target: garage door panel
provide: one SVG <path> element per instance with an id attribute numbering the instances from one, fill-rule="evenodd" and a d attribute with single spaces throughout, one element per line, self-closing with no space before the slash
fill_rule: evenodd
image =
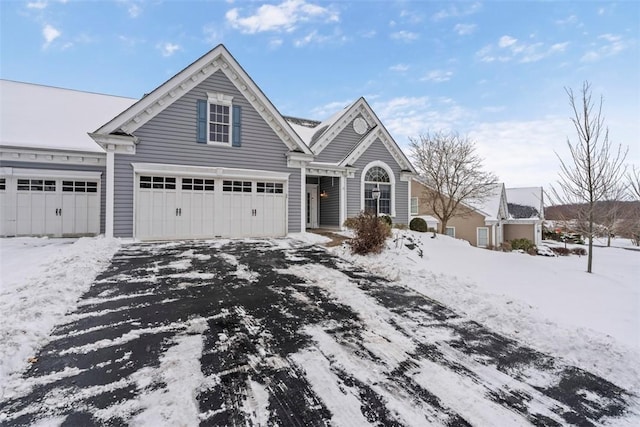
<path id="1" fill-rule="evenodd" d="M 170 189 L 161 186 L 169 178 L 138 175 L 136 182 L 136 238 L 147 239 L 197 238 L 232 237 L 283 236 L 286 232 L 285 218 L 286 200 L 284 192 L 285 183 L 267 183 L 259 181 L 235 178 L 231 179 L 219 178 L 174 177 L 175 186 Z M 158 218 L 158 212 L 162 212 L 162 219 Z"/>

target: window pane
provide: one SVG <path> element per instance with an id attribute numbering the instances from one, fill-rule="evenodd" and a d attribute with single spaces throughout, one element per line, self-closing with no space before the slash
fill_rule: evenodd
<path id="1" fill-rule="evenodd" d="M 17 190 L 24 191 L 29 191 L 30 187 L 29 186 L 29 180 L 27 179 L 18 179 L 17 186 Z"/>
<path id="2" fill-rule="evenodd" d="M 0 178 L 0 190 L 5 190 L 6 188 L 6 179 L 4 178 Z"/>

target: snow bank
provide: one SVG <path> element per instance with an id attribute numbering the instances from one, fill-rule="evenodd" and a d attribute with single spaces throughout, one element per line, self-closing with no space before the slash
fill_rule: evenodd
<path id="1" fill-rule="evenodd" d="M 568 362 L 602 376 L 619 385 L 634 390 L 640 389 L 640 287 L 637 282 L 640 252 L 616 248 L 594 248 L 594 274 L 586 273 L 586 258 L 577 256 L 551 258 L 514 253 L 504 253 L 475 248 L 465 242 L 440 235 L 432 240 L 431 235 L 409 231 L 394 231 L 394 239 L 389 240 L 385 253 L 373 256 L 354 256 L 345 245 L 332 251 L 344 258 L 355 262 L 367 270 L 387 277 L 439 301 L 457 311 L 499 332 L 544 352 L 563 358 Z"/>
<path id="2" fill-rule="evenodd" d="M 97 275 L 108 266 L 111 258 L 121 244 L 117 239 L 97 238 L 64 239 L 20 238 L 0 239 L 1 268 L 0 297 L 0 311 L 4 320 L 0 324 L 0 397 L 4 396 L 4 389 L 10 375 L 19 373 L 27 366 L 28 358 L 34 356 L 35 350 L 47 342 L 53 328 L 66 312 L 73 309 L 79 296 L 87 290 Z"/>

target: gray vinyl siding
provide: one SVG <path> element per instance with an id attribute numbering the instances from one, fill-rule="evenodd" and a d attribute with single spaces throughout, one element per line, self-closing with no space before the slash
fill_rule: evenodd
<path id="1" fill-rule="evenodd" d="M 133 133 L 139 138 L 135 155 L 115 154 L 115 201 L 114 232 L 115 236 L 133 236 L 133 184 L 134 175 L 131 163 L 154 163 L 214 167 L 222 167 L 265 170 L 290 174 L 289 179 L 288 206 L 288 232 L 300 232 L 301 210 L 300 169 L 287 167 L 286 156 L 288 148 L 238 90 L 221 71 L 218 71 Z M 209 145 L 196 142 L 197 99 L 207 99 L 207 92 L 217 92 L 233 96 L 233 104 L 242 106 L 242 122 L 241 127 L 242 147 L 230 147 Z"/>
<path id="2" fill-rule="evenodd" d="M 319 192 L 325 191 L 329 195 L 325 198 L 320 198 L 320 209 L 319 222 L 320 226 L 340 226 L 340 177 L 334 177 L 332 182 L 332 177 L 320 177 L 320 181 Z"/>
<path id="3" fill-rule="evenodd" d="M 354 130 L 352 125 L 353 121 L 351 121 L 323 150 L 316 158 L 315 161 L 320 162 L 334 163 L 342 161 L 351 151 L 354 147 L 366 135 L 358 135 Z"/>
<path id="4" fill-rule="evenodd" d="M 105 233 L 105 217 L 106 173 L 106 168 L 103 166 L 92 166 L 72 164 L 41 163 L 35 162 L 6 161 L 2 161 L 2 167 L 7 167 L 27 169 L 43 169 L 67 171 L 80 171 L 99 172 L 101 173 L 100 184 L 100 233 Z"/>
<path id="5" fill-rule="evenodd" d="M 393 219 L 394 223 L 408 224 L 409 215 L 408 196 L 408 181 L 400 181 L 400 176 L 401 168 L 388 150 L 380 140 L 378 138 L 356 162 L 353 166 L 357 168 L 354 178 L 347 180 L 347 217 L 353 217 L 359 215 L 361 208 L 361 180 L 363 170 L 370 162 L 378 160 L 387 164 L 393 171 L 395 178 L 395 211 L 396 215 Z"/>

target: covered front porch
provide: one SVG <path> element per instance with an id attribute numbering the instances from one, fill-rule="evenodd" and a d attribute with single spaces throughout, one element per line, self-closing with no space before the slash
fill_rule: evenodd
<path id="1" fill-rule="evenodd" d="M 307 168 L 305 182 L 305 201 L 304 205 L 305 213 L 305 229 L 329 229 L 338 230 L 342 228 L 347 215 L 347 177 L 353 177 L 353 168 L 321 167 Z"/>

